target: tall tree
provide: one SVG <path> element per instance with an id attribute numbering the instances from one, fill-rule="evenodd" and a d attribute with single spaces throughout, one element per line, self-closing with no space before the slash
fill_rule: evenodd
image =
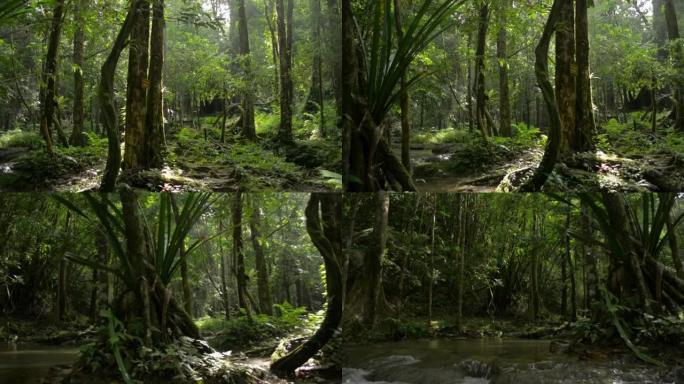
<path id="1" fill-rule="evenodd" d="M 58 66 L 58 55 L 64 15 L 65 0 L 57 0 L 54 7 L 50 32 L 48 40 L 46 59 L 44 63 L 41 84 L 41 119 L 40 121 L 41 133 L 45 142 L 48 153 L 53 153 L 52 128 L 55 121 L 56 93 L 56 82 Z"/>
<path id="2" fill-rule="evenodd" d="M 327 30 L 328 34 L 326 48 L 329 66 L 332 91 L 335 98 L 338 114 L 342 106 L 341 83 L 341 56 L 340 52 L 341 40 L 341 26 L 340 19 L 339 0 L 326 0 L 328 16 Z"/>
<path id="3" fill-rule="evenodd" d="M 323 50 L 321 34 L 322 32 L 322 24 L 323 20 L 321 6 L 321 0 L 310 0 L 311 16 L 311 34 L 313 45 L 311 80 L 307 100 L 304 108 L 305 112 L 310 113 L 323 112 Z M 325 133 L 321 128 L 321 134 L 325 137 Z"/>
<path id="4" fill-rule="evenodd" d="M 238 298 L 238 304 L 241 309 L 244 309 L 248 317 L 251 317 L 251 309 L 247 300 L 247 277 L 245 269 L 245 263 L 243 250 L 242 229 L 242 215 L 243 207 L 242 194 L 239 190 L 235 195 L 233 204 L 232 215 L 233 250 L 233 255 L 235 266 L 234 274 L 236 278 Z"/>
<path id="5" fill-rule="evenodd" d="M 70 138 L 70 144 L 74 146 L 85 146 L 88 138 L 83 134 L 84 118 L 84 88 L 83 71 L 84 63 L 83 54 L 85 42 L 85 24 L 84 15 L 87 10 L 89 2 L 86 0 L 78 0 L 74 2 L 74 20 L 75 28 L 73 40 L 73 61 L 74 83 L 73 120 L 73 129 Z"/>
<path id="6" fill-rule="evenodd" d="M 338 330 L 342 319 L 345 297 L 346 266 L 348 262 L 348 256 L 342 251 L 341 228 L 341 212 L 342 200 L 339 194 L 323 194 L 313 193 L 305 210 L 306 223 L 307 231 L 313 243 L 324 259 L 327 303 L 325 316 L 318 330 L 305 342 L 285 356 L 277 360 L 271 364 L 271 370 L 278 375 L 292 377 L 295 370 L 307 361 L 329 342 Z"/>
<path id="7" fill-rule="evenodd" d="M 576 47 L 575 42 L 575 29 L 573 0 L 565 0 L 560 2 L 560 21 L 557 25 L 556 36 L 556 67 L 555 86 L 556 98 L 561 122 L 560 153 L 565 154 L 572 152 L 577 140 L 576 129 L 577 119 L 576 115 L 577 95 L 576 89 L 577 83 L 577 64 L 575 58 Z"/>
<path id="8" fill-rule="evenodd" d="M 667 34 L 668 38 L 672 44 L 672 60 L 676 73 L 676 79 L 674 83 L 675 96 L 674 98 L 675 104 L 674 108 L 675 126 L 676 130 L 684 132 L 684 80 L 681 79 L 684 75 L 684 50 L 680 36 L 677 16 L 677 12 L 674 0 L 664 0 L 665 4 L 665 16 L 667 28 Z"/>
<path id="9" fill-rule="evenodd" d="M 118 125 L 118 114 L 115 106 L 114 95 L 114 78 L 119 59 L 122 52 L 125 48 L 129 37 L 135 25 L 135 19 L 136 11 L 143 0 L 137 0 L 131 3 L 125 20 L 116 38 L 110 53 L 101 68 L 101 74 L 100 83 L 98 89 L 98 98 L 102 111 L 102 121 L 107 133 L 108 143 L 108 152 L 106 165 L 100 188 L 101 191 L 110 193 L 114 191 L 121 163 L 121 154 L 120 135 Z"/>
<path id="10" fill-rule="evenodd" d="M 490 12 L 490 3 L 486 0 L 481 3 L 479 10 L 478 28 L 476 54 L 475 61 L 475 83 L 476 105 L 475 112 L 477 126 L 481 133 L 485 140 L 492 135 L 493 127 L 488 126 L 487 113 L 487 101 L 488 97 L 486 93 L 485 72 L 485 59 Z"/>
<path id="11" fill-rule="evenodd" d="M 145 159 L 145 150 L 146 88 L 149 60 L 150 5 L 149 0 L 144 0 L 139 3 L 134 15 L 134 26 L 130 36 L 126 102 L 125 137 L 125 147 L 123 163 L 123 168 L 129 170 L 144 169 Z"/>
<path id="12" fill-rule="evenodd" d="M 576 0 L 576 43 L 577 75 L 576 130 L 576 136 L 573 149 L 580 152 L 589 151 L 594 148 L 593 139 L 595 128 L 595 123 L 593 111 L 592 90 L 590 75 L 591 75 L 589 63 L 590 55 L 588 17 L 588 0 Z"/>
<path id="13" fill-rule="evenodd" d="M 499 127 L 501 135 L 505 137 L 512 137 L 511 116 L 511 111 L 509 81 L 509 71 L 507 41 L 508 37 L 507 32 L 507 13 L 510 7 L 510 0 L 506 0 L 502 2 L 498 11 L 498 19 L 499 29 L 497 37 L 497 52 L 499 71 Z"/>
<path id="14" fill-rule="evenodd" d="M 163 150 L 166 146 L 165 131 L 164 123 L 163 86 L 162 80 L 163 76 L 164 59 L 165 33 L 165 7 L 164 0 L 153 0 L 152 12 L 153 12 L 150 42 L 149 85 L 147 92 L 144 143 L 144 167 L 160 169 L 163 165 Z"/>
<path id="15" fill-rule="evenodd" d="M 250 140 L 256 140 L 256 133 L 254 111 L 254 99 L 253 82 L 254 80 L 250 47 L 248 21 L 245 4 L 245 0 L 239 0 L 239 43 L 241 59 L 246 82 L 246 86 L 242 100 L 242 114 L 241 119 L 243 135 Z"/>
<path id="16" fill-rule="evenodd" d="M 276 6 L 280 70 L 280 125 L 278 133 L 279 139 L 283 142 L 293 142 L 292 122 L 293 114 L 294 92 L 292 77 L 292 52 L 293 30 L 293 16 L 294 4 L 293 0 L 287 0 L 287 10 L 285 7 L 284 0 L 277 0 Z"/>
<path id="17" fill-rule="evenodd" d="M 249 223 L 250 229 L 250 237 L 254 251 L 255 257 L 255 264 L 257 272 L 257 284 L 259 304 L 260 313 L 265 314 L 272 315 L 273 302 L 270 288 L 268 267 L 262 243 L 261 234 L 261 209 L 255 205 L 252 208 L 251 218 Z"/>
<path id="18" fill-rule="evenodd" d="M 410 145 L 410 100 L 407 88 L 407 77 L 405 72 L 401 77 L 400 86 L 400 100 L 399 100 L 401 115 L 401 154 L 402 164 L 408 172 L 411 172 Z M 394 0 L 394 8 L 395 22 L 398 40 L 400 45 L 404 35 L 403 31 L 402 14 L 402 9 L 400 5 L 400 0 Z"/>
<path id="19" fill-rule="evenodd" d="M 375 222 L 373 228 L 373 242 L 374 246 L 369 249 L 364 259 L 364 266 L 365 280 L 367 284 L 366 289 L 366 300 L 364 314 L 364 322 L 371 327 L 374 326 L 379 308 L 382 288 L 382 262 L 386 248 L 387 230 L 389 207 L 389 194 L 383 192 L 379 192 L 374 196 L 375 208 Z"/>

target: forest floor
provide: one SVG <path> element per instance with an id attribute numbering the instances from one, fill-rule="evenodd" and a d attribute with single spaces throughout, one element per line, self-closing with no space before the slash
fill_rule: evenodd
<path id="1" fill-rule="evenodd" d="M 180 191 L 205 190 L 221 192 L 229 192 L 237 189 L 259 191 L 330 191 L 341 188 L 341 177 L 338 172 L 341 160 L 341 149 L 335 143 L 320 140 L 312 141 L 298 141 L 291 145 L 283 146 L 270 139 L 264 139 L 259 145 L 239 139 L 228 138 L 225 143 L 219 143 L 216 130 L 208 130 L 206 141 L 203 132 L 185 128 L 179 131 L 171 131 L 166 166 L 162 170 L 147 171 L 131 175 L 123 175 L 123 181 L 137 188 L 154 191 Z M 0 136 L 0 191 L 37 191 L 76 192 L 96 190 L 100 183 L 106 161 L 107 141 L 91 135 L 89 145 L 84 148 L 57 148 L 53 155 L 46 154 L 38 134 L 15 132 Z"/>
<path id="2" fill-rule="evenodd" d="M 519 135 L 513 138 L 491 138 L 489 143 L 485 143 L 480 139 L 463 131 L 449 130 L 418 135 L 410 150 L 414 176 L 418 190 L 425 192 L 513 192 L 535 171 L 543 156 L 545 139 L 536 128 L 528 128 L 521 126 Z M 649 131 L 629 130 L 618 123 L 612 122 L 606 125 L 598 136 L 598 146 L 595 152 L 579 153 L 563 157 L 556 166 L 545 187 L 545 191 L 564 192 L 611 191 L 634 192 L 665 192 L 680 191 L 684 189 L 684 135 L 669 131 L 662 134 L 653 134 Z M 395 143 L 396 152 L 400 152 L 399 143 Z"/>

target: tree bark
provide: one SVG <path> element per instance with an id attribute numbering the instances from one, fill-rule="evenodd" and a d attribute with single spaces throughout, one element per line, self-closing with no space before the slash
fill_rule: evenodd
<path id="1" fill-rule="evenodd" d="M 332 91 L 334 96 L 338 113 L 338 117 L 341 116 L 342 99 L 341 88 L 341 59 L 340 50 L 341 42 L 340 33 L 341 27 L 338 0 L 327 0 L 328 22 L 328 42 L 327 46 L 328 56 L 328 60 L 330 67 L 330 75 Z"/>
<path id="2" fill-rule="evenodd" d="M 475 62 L 475 82 L 476 104 L 476 109 L 475 113 L 477 126 L 485 140 L 492 135 L 492 127 L 489 127 L 487 117 L 487 100 L 485 78 L 485 60 L 488 26 L 489 28 L 489 4 L 483 1 L 479 13 L 477 42 Z"/>
<path id="3" fill-rule="evenodd" d="M 338 332 L 344 308 L 344 284 L 346 272 L 344 267 L 347 263 L 347 257 L 342 251 L 342 247 L 340 227 L 341 221 L 341 199 L 339 194 L 323 194 L 313 193 L 305 211 L 307 231 L 312 241 L 323 257 L 324 261 L 326 277 L 327 307 L 324 319 L 319 329 L 304 343 L 285 356 L 272 363 L 271 370 L 280 376 L 293 377 L 295 369 L 302 365 L 318 352 Z"/>
<path id="4" fill-rule="evenodd" d="M 573 148 L 575 151 L 584 152 L 594 150 L 593 138 L 596 127 L 593 110 L 592 93 L 590 74 L 590 66 L 589 62 L 590 56 L 588 21 L 588 0 L 576 0 L 576 47 L 577 69 L 577 77 L 576 94 L 577 98 L 576 109 L 576 139 Z"/>
<path id="5" fill-rule="evenodd" d="M 285 7 L 284 0 L 277 0 L 277 23 L 279 50 L 280 70 L 280 83 L 281 87 L 280 96 L 280 125 L 278 133 L 279 141 L 288 143 L 293 141 L 292 122 L 293 96 L 293 88 L 291 68 L 292 61 L 292 57 L 293 19 L 293 9 L 294 5 L 293 0 L 287 0 L 287 14 Z"/>
<path id="6" fill-rule="evenodd" d="M 681 78 L 684 71 L 684 50 L 681 43 L 677 16 L 677 12 L 674 0 L 664 0 L 665 4 L 665 15 L 668 39 L 673 43 L 672 56 L 673 65 L 677 74 L 674 86 L 675 90 L 675 95 L 674 99 L 675 105 L 674 109 L 675 115 L 675 121 L 674 126 L 677 131 L 684 132 L 684 82 Z"/>
<path id="7" fill-rule="evenodd" d="M 107 161 L 100 188 L 100 192 L 110 193 L 114 191 L 121 163 L 120 135 L 118 125 L 118 115 L 114 100 L 114 78 L 117 66 L 121 53 L 125 47 L 129 36 L 133 30 L 135 13 L 139 6 L 142 0 L 136 0 L 130 7 L 128 14 L 118 34 L 111 51 L 101 69 L 101 78 L 98 90 L 98 98 L 101 105 L 102 112 L 101 116 L 103 124 L 107 132 L 108 140 L 108 152 Z"/>
<path id="8" fill-rule="evenodd" d="M 678 278 L 684 280 L 684 266 L 681 259 L 678 237 L 676 229 L 673 224 L 672 216 L 668 213 L 666 220 L 666 226 L 668 233 L 668 240 L 671 252 L 673 262 L 676 272 Z"/>
<path id="9" fill-rule="evenodd" d="M 511 116 L 510 96 L 509 85 L 509 72 L 507 42 L 507 14 L 510 4 L 507 0 L 501 7 L 499 11 L 499 31 L 497 37 L 497 52 L 499 71 L 499 114 L 499 127 L 501 135 L 505 137 L 512 137 Z"/>
<path id="10" fill-rule="evenodd" d="M 54 9 L 50 33 L 48 41 L 46 60 L 44 64 L 41 85 L 43 88 L 43 97 L 41 101 L 41 122 L 40 120 L 41 133 L 46 144 L 47 153 L 53 153 L 52 126 L 55 120 L 56 94 L 56 82 L 58 67 L 58 54 L 64 15 L 65 0 L 56 0 Z"/>
<path id="11" fill-rule="evenodd" d="M 221 295 L 225 318 L 226 320 L 230 320 L 230 303 L 228 293 L 227 283 L 226 266 L 226 261 L 225 254 L 221 248 L 220 250 L 220 262 L 221 284 Z M 220 231 L 223 231 L 223 222 L 219 220 L 219 225 Z"/>
<path id="12" fill-rule="evenodd" d="M 556 87 L 555 91 L 561 126 L 560 144 L 559 148 L 560 154 L 567 154 L 572 152 L 577 140 L 576 129 L 576 115 L 577 95 L 576 91 L 577 81 L 577 64 L 575 60 L 575 29 L 573 0 L 561 0 L 559 7 L 559 20 L 556 31 L 556 74 L 555 79 Z"/>
<path id="13" fill-rule="evenodd" d="M 241 191 L 238 191 L 235 196 L 232 212 L 233 247 L 233 255 L 235 263 L 235 272 L 237 286 L 238 300 L 239 307 L 245 310 L 248 317 L 251 317 L 251 309 L 246 299 L 247 295 L 246 290 L 247 280 L 247 276 L 245 272 L 245 266 L 243 250 L 242 229 L 242 195 Z"/>
<path id="14" fill-rule="evenodd" d="M 365 281 L 367 282 L 366 293 L 366 301 L 364 313 L 364 322 L 367 326 L 372 328 L 375 324 L 379 305 L 380 293 L 382 289 L 382 262 L 386 247 L 389 204 L 389 194 L 382 192 L 378 192 L 375 197 L 375 220 L 373 228 L 373 244 L 364 258 L 364 265 Z"/>
<path id="15" fill-rule="evenodd" d="M 84 89 L 83 72 L 84 62 L 83 55 L 85 39 L 84 25 L 85 23 L 83 16 L 88 6 L 88 1 L 84 0 L 78 0 L 74 2 L 74 18 L 75 28 L 73 40 L 74 90 L 73 113 L 73 129 L 70 138 L 70 145 L 84 147 L 87 143 L 87 137 L 83 134 L 85 112 L 84 107 Z"/>
<path id="16" fill-rule="evenodd" d="M 146 105 L 147 77 L 149 61 L 149 32 L 150 5 L 149 0 L 142 0 L 135 11 L 134 26 L 130 36 L 127 87 L 125 131 L 125 146 L 123 168 L 128 170 L 145 169 L 145 137 Z"/>
<path id="17" fill-rule="evenodd" d="M 260 313 L 265 314 L 272 315 L 273 313 L 272 309 L 273 303 L 270 289 L 268 268 L 263 248 L 260 237 L 261 225 L 261 212 L 259 208 L 253 205 L 250 223 L 251 242 L 254 250 L 257 275 L 257 283 L 259 303 Z"/>
<path id="18" fill-rule="evenodd" d="M 520 189 L 521 192 L 531 192 L 540 191 L 552 172 L 557 162 L 560 148 L 561 136 L 561 124 L 559 111 L 555 99 L 553 87 L 549 79 L 548 68 L 548 60 L 550 41 L 561 19 L 561 0 L 554 0 L 549 16 L 539 43 L 535 51 L 535 72 L 549 115 L 549 138 L 542 161 L 532 177 Z"/>
<path id="19" fill-rule="evenodd" d="M 404 73 L 400 82 L 400 99 L 401 121 L 401 157 L 403 166 L 410 174 L 411 170 L 410 147 L 410 100 L 407 88 L 407 77 Z M 394 0 L 394 8 L 395 22 L 398 40 L 398 44 L 400 44 L 404 36 L 403 32 L 400 0 Z"/>
<path id="20" fill-rule="evenodd" d="M 254 111 L 254 94 L 253 90 L 254 84 L 254 79 L 249 38 L 249 34 L 248 21 L 245 4 L 245 0 L 239 0 L 239 38 L 240 54 L 243 60 L 242 64 L 246 82 L 246 88 L 242 100 L 242 115 L 241 119 L 242 127 L 242 132 L 245 137 L 250 140 L 256 140 L 256 133 Z"/>
<path id="21" fill-rule="evenodd" d="M 152 9 L 153 11 L 151 37 L 149 75 L 149 88 L 147 94 L 147 104 L 144 141 L 144 167 L 150 169 L 159 169 L 163 167 L 164 158 L 163 155 L 163 150 L 166 146 L 163 106 L 163 80 L 165 28 L 165 7 L 164 0 L 154 0 Z"/>

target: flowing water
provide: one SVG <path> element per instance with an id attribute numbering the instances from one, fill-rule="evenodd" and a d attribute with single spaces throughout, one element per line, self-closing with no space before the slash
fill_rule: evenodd
<path id="1" fill-rule="evenodd" d="M 466 340 L 419 340 L 346 347 L 347 362 L 343 371 L 343 384 L 535 384 L 575 384 L 626 384 L 665 383 L 684 384 L 684 371 L 675 367 L 661 369 L 626 363 L 622 360 L 582 361 L 572 356 L 549 352 L 550 341 L 505 339 L 470 339 Z"/>
<path id="2" fill-rule="evenodd" d="M 77 360 L 79 350 L 73 347 L 57 347 L 29 344 L 0 343 L 0 383 L 15 384 L 29 384 L 40 383 L 48 374 L 50 367 L 56 365 L 71 364 Z"/>

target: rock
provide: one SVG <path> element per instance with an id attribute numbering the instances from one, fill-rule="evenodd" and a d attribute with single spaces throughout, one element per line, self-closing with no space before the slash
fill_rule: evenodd
<path id="1" fill-rule="evenodd" d="M 459 367 L 465 372 L 467 376 L 479 378 L 490 378 L 494 375 L 496 370 L 493 365 L 479 361 L 475 360 L 465 360 L 456 365 Z"/>
<path id="2" fill-rule="evenodd" d="M 570 343 L 566 341 L 560 340 L 554 340 L 550 343 L 549 350 L 552 353 L 564 353 L 568 351 L 570 346 Z"/>

